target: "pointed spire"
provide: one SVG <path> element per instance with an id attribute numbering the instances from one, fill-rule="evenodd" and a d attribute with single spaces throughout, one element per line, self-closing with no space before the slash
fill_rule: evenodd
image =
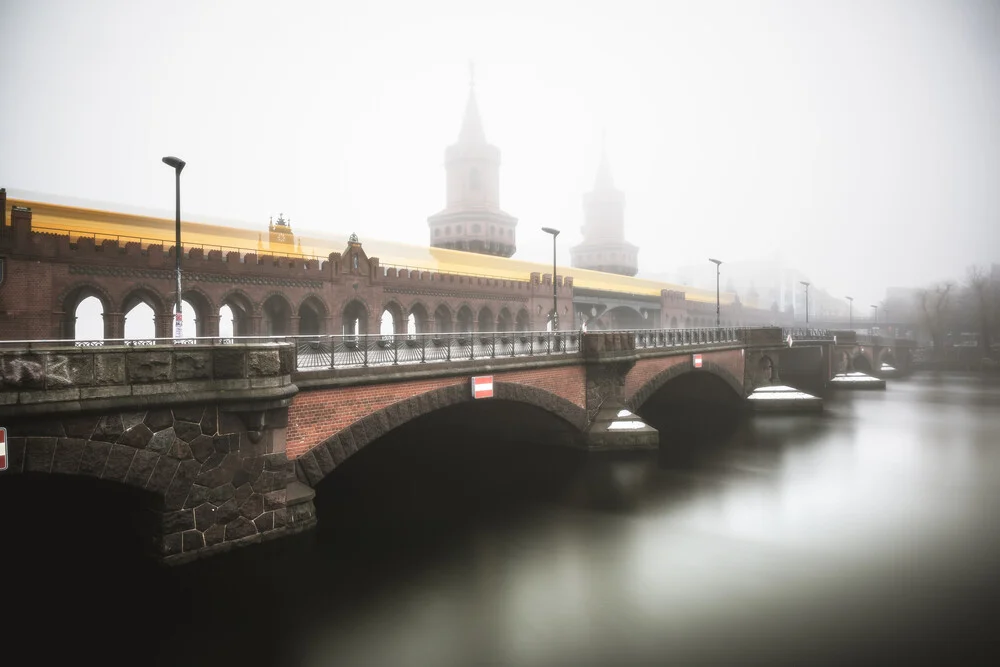
<path id="1" fill-rule="evenodd" d="M 614 182 L 612 177 L 610 164 L 607 153 L 606 142 L 606 130 L 602 132 L 602 143 L 601 158 L 596 177 L 594 190 L 597 191 L 614 189 Z"/>
<path id="2" fill-rule="evenodd" d="M 470 62 L 470 70 L 469 93 L 459 137 L 459 142 L 468 144 L 475 143 L 486 143 L 485 135 L 482 124 L 474 91 L 475 82 L 474 69 L 474 64 Z"/>

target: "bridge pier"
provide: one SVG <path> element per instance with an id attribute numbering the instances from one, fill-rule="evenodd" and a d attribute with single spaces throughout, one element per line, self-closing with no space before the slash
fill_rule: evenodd
<path id="1" fill-rule="evenodd" d="M 144 540 L 152 556 L 172 565 L 306 529 L 315 524 L 312 490 L 299 483 L 285 449 L 288 405 L 297 389 L 290 381 L 292 347 L 265 349 L 243 346 L 210 347 L 189 345 L 152 350 L 126 347 L 66 348 L 38 351 L 4 351 L 2 367 L 4 390 L 0 419 L 8 431 L 8 469 L 4 474 L 78 475 L 142 489 L 151 520 Z"/>
<path id="2" fill-rule="evenodd" d="M 659 432 L 627 409 L 625 390 L 626 376 L 638 359 L 635 348 L 635 336 L 621 332 L 582 333 L 581 347 L 586 373 L 586 396 L 587 426 L 584 433 L 584 442 L 588 451 L 658 450 L 659 445 Z"/>

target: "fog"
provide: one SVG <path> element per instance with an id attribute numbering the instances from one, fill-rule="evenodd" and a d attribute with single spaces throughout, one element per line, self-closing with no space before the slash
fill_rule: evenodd
<path id="1" fill-rule="evenodd" d="M 784 264 L 832 295 L 852 294 L 867 305 L 884 297 L 885 289 L 963 276 L 966 265 L 1000 260 L 1000 4 L 962 0 L 650 2 L 321 2 L 121 1 L 11 0 L 0 5 L 0 187 L 172 213 L 174 174 L 159 158 L 175 154 L 188 162 L 182 177 L 184 219 L 228 219 L 262 229 L 282 212 L 294 229 L 428 244 L 427 217 L 444 208 L 444 149 L 457 138 L 474 61 L 475 89 L 488 141 L 502 150 L 501 207 L 519 219 L 516 258 L 547 262 L 552 242 L 541 226 L 559 227 L 559 262 L 569 266 L 569 247 L 581 241 L 582 195 L 593 185 L 604 133 L 616 184 L 626 195 L 626 239 L 640 246 L 640 274 L 676 280 L 682 266 L 707 264 L 710 255 L 730 264 L 755 261 Z"/>

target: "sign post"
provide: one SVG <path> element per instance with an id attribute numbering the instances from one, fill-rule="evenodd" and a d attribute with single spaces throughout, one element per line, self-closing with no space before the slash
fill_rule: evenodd
<path id="1" fill-rule="evenodd" d="M 472 377 L 471 382 L 472 394 L 474 399 L 489 398 L 493 398 L 493 376 L 481 376 L 477 377 Z"/>
<path id="2" fill-rule="evenodd" d="M 5 427 L 0 427 L 0 471 L 4 471 L 8 469 L 7 452 L 7 432 Z"/>
<path id="3" fill-rule="evenodd" d="M 694 368 L 702 368 L 702 354 L 693 354 L 692 364 Z"/>

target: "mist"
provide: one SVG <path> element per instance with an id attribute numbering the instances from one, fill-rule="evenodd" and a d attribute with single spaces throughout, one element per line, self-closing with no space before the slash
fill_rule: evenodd
<path id="1" fill-rule="evenodd" d="M 474 62 L 475 90 L 488 141 L 501 150 L 501 207 L 519 219 L 516 259 L 548 261 L 552 240 L 540 227 L 560 227 L 559 262 L 569 267 L 569 247 L 581 241 L 582 197 L 592 187 L 604 140 L 617 187 L 626 193 L 625 237 L 640 247 L 639 275 L 700 285 L 715 278 L 707 257 L 723 258 L 726 268 L 755 261 L 790 268 L 829 294 L 875 303 L 891 288 L 961 278 L 967 265 L 996 263 L 1000 239 L 1000 4 L 965 0 L 882 0 L 878 2 L 502 2 L 271 3 L 211 1 L 141 2 L 4 2 L 0 46 L 0 188 L 146 209 L 171 217 L 175 181 L 160 157 L 175 154 L 187 161 L 183 182 L 184 219 L 221 219 L 263 230 L 271 216 L 290 218 L 293 230 L 428 244 L 427 218 L 444 207 L 444 148 L 456 140 Z"/>

